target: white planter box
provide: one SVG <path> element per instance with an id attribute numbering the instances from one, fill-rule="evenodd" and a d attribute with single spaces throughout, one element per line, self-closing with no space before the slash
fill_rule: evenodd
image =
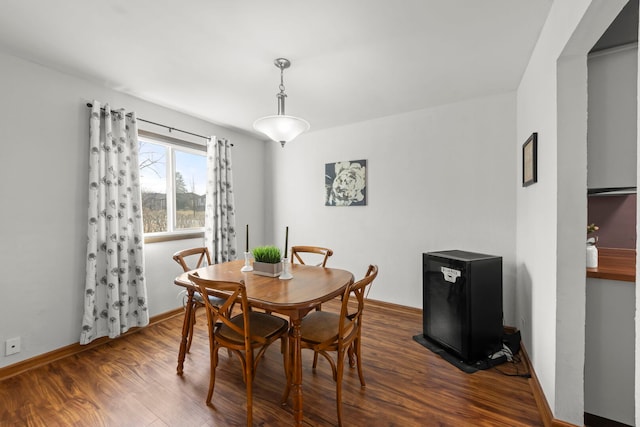
<path id="1" fill-rule="evenodd" d="M 271 264 L 273 263 L 266 263 L 254 261 L 253 266 L 253 272 L 259 275 L 271 277 L 276 277 L 280 275 L 282 271 L 282 262 Z"/>

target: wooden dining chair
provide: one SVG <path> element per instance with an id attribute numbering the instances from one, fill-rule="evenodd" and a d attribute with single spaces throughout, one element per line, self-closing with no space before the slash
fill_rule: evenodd
<path id="1" fill-rule="evenodd" d="M 338 425 L 342 426 L 342 380 L 344 369 L 344 358 L 349 355 L 349 364 L 352 368 L 356 366 L 362 388 L 366 386 L 362 370 L 361 349 L 362 313 L 363 313 L 366 287 L 372 283 L 378 274 L 378 266 L 370 265 L 364 278 L 350 285 L 345 291 L 342 298 L 340 314 L 324 311 L 316 311 L 309 314 L 302 319 L 301 326 L 301 346 L 325 357 L 329 362 L 332 368 L 333 378 L 336 383 L 336 397 Z M 355 311 L 350 312 L 349 302 L 354 296 L 357 304 Z M 283 399 L 283 403 L 287 401 L 290 389 L 288 380 Z M 336 352 L 335 361 L 328 352 Z"/>
<path id="2" fill-rule="evenodd" d="M 301 264 L 309 264 L 312 260 L 316 266 L 326 267 L 327 259 L 333 255 L 333 250 L 328 248 L 313 246 L 291 246 L 291 263 L 297 262 Z M 316 254 L 314 255 L 308 255 L 310 254 Z"/>
<path id="3" fill-rule="evenodd" d="M 333 250 L 328 248 L 313 246 L 291 246 L 291 264 L 297 262 L 304 265 L 308 264 L 322 267 L 326 267 L 327 259 L 333 255 Z M 322 306 L 318 305 L 315 310 L 320 310 Z M 315 264 L 310 264 L 312 260 Z"/>
<path id="4" fill-rule="evenodd" d="M 329 257 L 333 256 L 333 250 L 328 248 L 313 246 L 299 246 L 291 246 L 291 264 L 297 262 L 304 265 L 308 264 L 322 267 L 325 268 Z M 317 364 L 318 358 L 318 354 L 314 354 L 313 364 L 314 368 Z M 315 307 L 316 311 L 321 311 L 321 304 Z"/>
<path id="5" fill-rule="evenodd" d="M 179 251 L 173 254 L 173 258 L 183 269 L 186 272 L 209 265 L 211 265 L 211 260 L 210 253 L 207 247 L 196 247 Z M 198 308 L 205 307 L 203 298 L 198 289 L 194 289 L 193 298 L 191 302 L 187 301 L 186 304 L 192 304 L 191 314 L 191 318 L 186 320 L 189 322 L 188 340 L 185 352 L 189 352 L 192 343 L 194 327 L 196 320 L 196 312 Z M 224 299 L 213 296 L 209 296 L 210 303 L 217 306 L 221 306 L 225 303 Z"/>
<path id="6" fill-rule="evenodd" d="M 278 339 L 282 340 L 282 350 L 285 375 L 288 379 L 288 354 L 287 345 L 289 324 L 285 319 L 267 313 L 252 311 L 247 300 L 246 289 L 243 281 L 237 282 L 214 281 L 201 278 L 196 271 L 188 277 L 199 288 L 202 295 L 208 295 L 216 290 L 229 292 L 229 296 L 223 305 L 219 307 L 210 303 L 208 298 L 204 299 L 207 312 L 210 348 L 210 381 L 206 404 L 211 404 L 215 383 L 215 373 L 218 362 L 218 352 L 221 347 L 225 347 L 239 357 L 243 370 L 243 380 L 246 384 L 247 404 L 247 426 L 252 426 L 252 384 L 258 364 L 269 345 Z M 230 306 L 235 303 L 241 307 L 241 313 L 231 316 Z"/>

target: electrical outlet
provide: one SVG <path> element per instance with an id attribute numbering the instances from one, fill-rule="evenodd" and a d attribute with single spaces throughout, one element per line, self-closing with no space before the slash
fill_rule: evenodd
<path id="1" fill-rule="evenodd" d="M 20 352 L 20 337 L 14 337 L 16 338 L 11 338 L 6 340 L 5 343 L 5 355 L 7 356 L 15 354 Z"/>

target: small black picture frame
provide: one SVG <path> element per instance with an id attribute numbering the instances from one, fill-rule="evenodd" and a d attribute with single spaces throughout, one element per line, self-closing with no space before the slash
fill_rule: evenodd
<path id="1" fill-rule="evenodd" d="M 525 142 L 522 147 L 522 186 L 525 187 L 529 186 L 537 182 L 537 134 L 535 131 Z"/>

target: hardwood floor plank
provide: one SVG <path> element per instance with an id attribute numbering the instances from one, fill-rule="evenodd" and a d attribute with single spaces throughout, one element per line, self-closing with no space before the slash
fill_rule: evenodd
<path id="1" fill-rule="evenodd" d="M 100 346 L 28 371 L 0 382 L 0 425 L 37 426 L 207 426 L 232 426 L 245 424 L 246 395 L 239 362 L 221 350 L 212 408 L 205 405 L 209 376 L 209 355 L 205 312 L 199 310 L 191 352 L 186 357 L 183 377 L 175 374 L 182 318 L 174 317 L 135 333 Z M 466 374 L 411 339 L 423 329 L 420 310 L 373 303 L 366 303 L 362 347 L 366 388 L 361 388 L 356 370 L 346 368 L 343 380 L 343 415 L 347 426 L 543 426 L 526 378 L 505 376 L 495 369 Z M 256 426 L 291 426 L 293 420 L 291 402 L 283 408 L 280 403 L 285 381 L 279 345 L 272 345 L 258 368 L 254 384 L 253 418 Z M 307 426 L 331 426 L 336 424 L 335 387 L 328 362 L 321 358 L 316 370 L 311 369 L 313 354 L 305 350 L 303 357 L 304 421 Z M 323 310 L 338 310 L 338 303 L 323 304 Z M 501 365 L 500 370 L 515 373 L 515 366 Z M 523 373 L 524 364 L 517 368 Z"/>

